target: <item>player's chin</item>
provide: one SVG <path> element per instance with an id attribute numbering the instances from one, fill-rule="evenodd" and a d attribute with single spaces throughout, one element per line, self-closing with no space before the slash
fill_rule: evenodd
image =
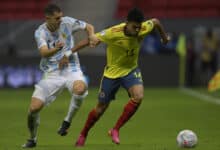
<path id="1" fill-rule="evenodd" d="M 131 36 L 136 37 L 138 36 L 138 32 L 135 32 L 131 33 Z"/>
<path id="2" fill-rule="evenodd" d="M 137 37 L 138 35 L 139 34 L 135 33 L 130 36 L 134 37 Z"/>

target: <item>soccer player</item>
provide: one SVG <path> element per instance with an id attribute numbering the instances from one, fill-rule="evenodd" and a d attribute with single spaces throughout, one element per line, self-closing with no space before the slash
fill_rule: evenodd
<path id="1" fill-rule="evenodd" d="M 35 33 L 35 37 L 40 54 L 42 58 L 41 60 L 40 67 L 44 74 L 43 78 L 35 85 L 35 89 L 33 93 L 29 109 L 27 121 L 28 123 L 28 128 L 30 133 L 30 137 L 27 141 L 22 147 L 25 148 L 31 148 L 36 146 L 37 141 L 37 130 L 39 123 L 39 113 L 42 108 L 55 100 L 56 96 L 64 89 L 67 88 L 72 95 L 70 104 L 68 112 L 58 133 L 64 136 L 71 122 L 72 118 L 77 111 L 81 105 L 82 101 L 88 93 L 87 88 L 87 84 L 85 80 L 84 76 L 81 70 L 79 60 L 77 53 L 71 54 L 71 48 L 73 48 L 74 44 L 72 32 L 79 30 L 86 30 L 91 44 L 94 42 L 97 42 L 94 33 L 94 27 L 86 22 L 82 21 L 69 17 L 63 17 L 63 14 L 61 10 L 57 5 L 53 4 L 49 4 L 45 9 L 45 16 L 46 22 L 39 26 Z M 59 62 L 63 56 L 68 56 L 69 58 L 68 64 L 61 69 L 59 69 Z"/>
<path id="2" fill-rule="evenodd" d="M 140 70 L 138 67 L 138 58 L 141 42 L 145 36 L 146 36 L 154 29 L 158 30 L 164 44 L 165 44 L 170 40 L 169 36 L 165 33 L 164 29 L 159 20 L 154 18 L 146 21 L 144 21 L 144 17 L 142 12 L 136 8 L 130 10 L 128 14 L 126 23 L 122 23 L 118 25 L 116 25 L 96 34 L 99 41 L 98 43 L 103 42 L 107 44 L 107 65 L 105 66 L 104 73 L 101 84 L 98 98 L 98 102 L 95 108 L 91 110 L 89 114 L 86 122 L 84 126 L 76 143 L 76 147 L 84 146 L 87 136 L 89 131 L 102 115 L 108 107 L 111 101 L 114 99 L 117 92 L 120 86 L 126 89 L 130 98 L 128 102 L 124 107 L 123 111 L 115 125 L 108 132 L 111 137 L 113 142 L 117 144 L 121 143 L 120 142 L 119 137 L 119 131 L 122 126 L 134 115 L 140 105 L 144 95 L 144 90 L 142 78 Z M 83 47 L 89 44 L 87 40 L 83 40 L 76 45 L 72 50 L 72 52 L 76 52 Z"/>

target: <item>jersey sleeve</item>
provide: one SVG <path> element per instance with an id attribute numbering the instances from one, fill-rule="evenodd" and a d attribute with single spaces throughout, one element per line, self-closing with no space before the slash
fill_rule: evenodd
<path id="1" fill-rule="evenodd" d="M 152 20 L 148 20 L 142 23 L 142 27 L 140 32 L 139 35 L 141 36 L 145 36 L 151 32 L 154 28 L 154 24 Z"/>
<path id="2" fill-rule="evenodd" d="M 111 42 L 112 37 L 112 33 L 111 29 L 106 29 L 100 32 L 96 33 L 96 35 L 100 41 L 105 42 L 103 43 L 107 43 Z"/>
<path id="3" fill-rule="evenodd" d="M 79 20 L 69 17 L 64 17 L 64 18 L 69 25 L 70 23 L 70 25 L 72 32 L 76 31 L 80 29 L 85 29 L 86 27 L 86 22 Z"/>
<path id="4" fill-rule="evenodd" d="M 39 49 L 43 46 L 47 46 L 46 37 L 44 32 L 40 30 L 36 30 L 35 33 L 35 41 L 36 39 L 38 49 Z"/>

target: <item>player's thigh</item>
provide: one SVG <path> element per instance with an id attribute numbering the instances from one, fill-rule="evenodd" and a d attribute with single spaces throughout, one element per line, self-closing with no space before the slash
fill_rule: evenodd
<path id="1" fill-rule="evenodd" d="M 140 103 L 142 100 L 144 96 L 144 88 L 142 84 L 138 84 L 131 86 L 128 90 L 128 92 L 130 96 L 135 102 Z"/>
<path id="2" fill-rule="evenodd" d="M 53 77 L 48 76 L 47 78 L 43 79 L 38 83 L 35 85 L 35 89 L 33 93 L 32 97 L 36 98 L 40 100 L 46 105 L 50 103 L 55 100 L 58 94 L 63 90 L 65 86 L 65 82 L 64 78 L 63 78 L 58 75 L 56 76 L 51 76 Z"/>
<path id="3" fill-rule="evenodd" d="M 66 86 L 71 93 L 78 95 L 83 95 L 86 91 L 87 93 L 88 85 L 85 78 L 84 74 L 80 71 L 76 71 L 78 72 L 69 72 L 67 76 L 66 77 Z"/>
<path id="4" fill-rule="evenodd" d="M 103 76 L 100 87 L 99 94 L 98 98 L 100 103 L 109 103 L 110 101 L 115 99 L 115 96 L 117 92 L 120 87 L 120 79 L 112 79 L 104 77 Z"/>
<path id="5" fill-rule="evenodd" d="M 123 87 L 128 91 L 129 96 L 135 100 L 135 101 L 140 102 L 143 98 L 144 94 L 144 90 L 142 76 L 140 71 L 141 70 L 137 68 L 132 71 L 126 76 L 121 78 L 121 82 Z"/>

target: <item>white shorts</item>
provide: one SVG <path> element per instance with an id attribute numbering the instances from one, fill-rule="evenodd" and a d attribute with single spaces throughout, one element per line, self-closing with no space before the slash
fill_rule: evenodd
<path id="1" fill-rule="evenodd" d="M 85 78 L 82 72 L 80 71 L 75 72 L 71 72 L 67 70 L 63 70 L 63 71 L 58 70 L 58 71 L 47 73 L 45 73 L 43 79 L 39 81 L 40 82 L 35 85 L 35 89 L 32 96 L 33 97 L 37 98 L 43 101 L 45 105 L 47 105 L 54 101 L 59 93 L 61 93 L 64 88 L 67 88 L 72 95 L 73 84 L 76 80 L 80 80 L 84 82 L 87 85 Z"/>

